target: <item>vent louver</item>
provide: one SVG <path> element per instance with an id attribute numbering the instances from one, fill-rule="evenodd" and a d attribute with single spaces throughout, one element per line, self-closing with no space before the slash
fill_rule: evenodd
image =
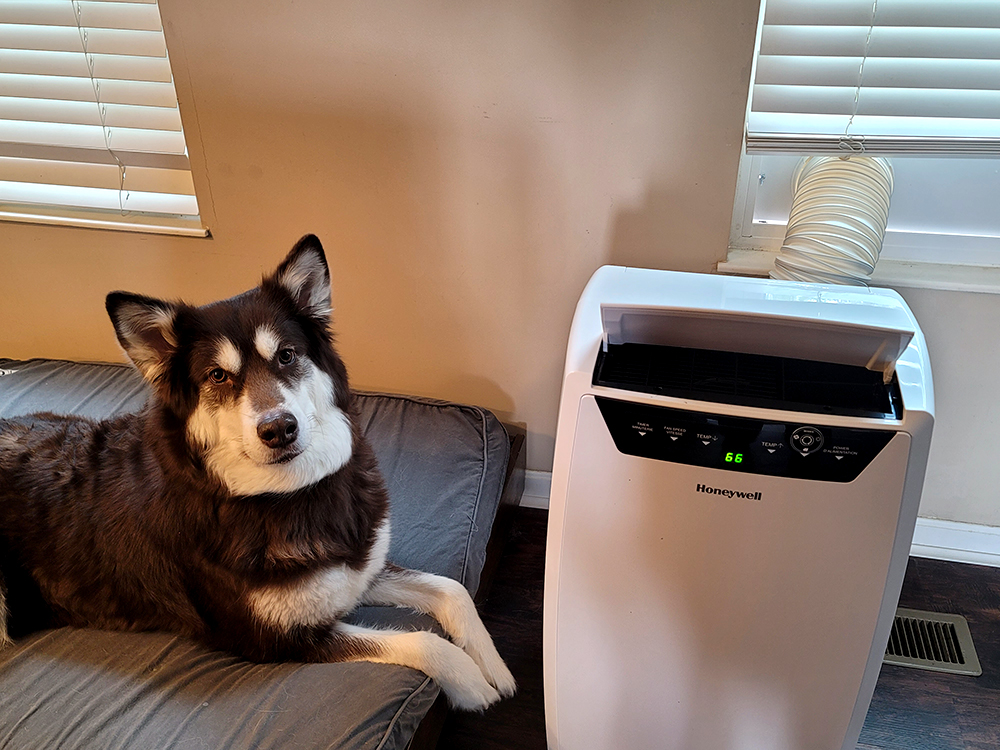
<path id="1" fill-rule="evenodd" d="M 965 618 L 959 615 L 936 613 L 898 608 L 883 661 L 888 664 L 916 667 L 933 671 L 978 676 L 982 671 Z"/>
<path id="2" fill-rule="evenodd" d="M 861 367 L 770 356 L 682 347 L 627 343 L 608 346 L 606 351 L 599 352 L 593 379 L 595 385 L 660 395 L 725 403 L 819 413 L 892 419 L 903 416 L 897 378 L 885 385 L 881 374 Z"/>

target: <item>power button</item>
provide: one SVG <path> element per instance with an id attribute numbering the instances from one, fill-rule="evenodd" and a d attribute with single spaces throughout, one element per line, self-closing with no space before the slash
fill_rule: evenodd
<path id="1" fill-rule="evenodd" d="M 804 426 L 798 428 L 792 432 L 789 442 L 792 448 L 802 455 L 808 455 L 819 451 L 822 447 L 824 443 L 824 438 L 822 433 L 819 429 L 809 426 Z"/>

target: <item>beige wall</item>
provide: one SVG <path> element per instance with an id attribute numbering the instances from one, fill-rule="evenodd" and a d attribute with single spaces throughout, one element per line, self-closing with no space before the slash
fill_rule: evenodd
<path id="1" fill-rule="evenodd" d="M 993 293 L 975 293 L 899 287 L 899 291 L 912 309 L 926 337 L 933 372 L 935 399 L 935 424 L 920 510 L 920 516 L 991 526 L 1000 526 L 1000 502 L 998 498 L 998 468 L 997 447 L 1000 443 L 1000 401 L 995 397 L 997 374 L 1000 370 L 1000 349 L 996 344 L 1000 323 L 1000 295 Z"/>
<path id="2" fill-rule="evenodd" d="M 709 272 L 726 251 L 757 12 L 753 0 L 658 2 L 652 0 L 392 3 L 236 0 L 160 0 L 201 204 L 213 238 L 198 239 L 0 224 L 0 355 L 120 359 L 102 299 L 114 287 L 201 303 L 249 288 L 306 231 L 321 236 L 331 264 L 339 341 L 356 385 L 480 403 L 529 426 L 529 468 L 550 469 L 560 378 L 567 332 L 576 298 L 594 269 L 607 262 Z"/>

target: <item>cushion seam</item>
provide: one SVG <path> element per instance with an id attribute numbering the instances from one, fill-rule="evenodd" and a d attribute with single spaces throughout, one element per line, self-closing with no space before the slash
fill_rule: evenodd
<path id="1" fill-rule="evenodd" d="M 431 681 L 431 677 L 425 677 L 424 681 L 408 695 L 390 721 L 379 743 L 374 750 L 382 750 L 388 740 L 391 733 L 405 710 L 414 697 L 420 693 Z"/>
<path id="2" fill-rule="evenodd" d="M 486 433 L 486 419 L 484 414 L 480 412 L 481 433 L 483 437 L 481 471 L 479 485 L 472 511 L 466 542 L 462 574 L 462 585 L 468 585 L 467 576 L 470 560 L 472 538 L 476 527 L 476 522 L 482 498 L 487 472 L 489 443 Z"/>
<path id="3" fill-rule="evenodd" d="M 483 418 L 485 410 L 481 407 L 468 404 L 426 397 L 378 392 L 356 390 L 352 392 L 355 396 L 375 398 L 381 398 L 405 401 L 442 409 L 457 408 L 465 412 L 471 412 L 476 416 L 480 417 L 481 424 L 485 421 Z M 481 431 L 481 435 L 485 437 L 485 429 Z"/>

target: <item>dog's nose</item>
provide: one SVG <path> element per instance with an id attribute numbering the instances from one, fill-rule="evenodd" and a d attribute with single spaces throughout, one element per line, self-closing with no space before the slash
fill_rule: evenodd
<path id="1" fill-rule="evenodd" d="M 261 441 L 270 448 L 275 449 L 286 447 L 297 440 L 298 430 L 297 419 L 287 411 L 265 417 L 257 426 L 257 434 Z"/>

